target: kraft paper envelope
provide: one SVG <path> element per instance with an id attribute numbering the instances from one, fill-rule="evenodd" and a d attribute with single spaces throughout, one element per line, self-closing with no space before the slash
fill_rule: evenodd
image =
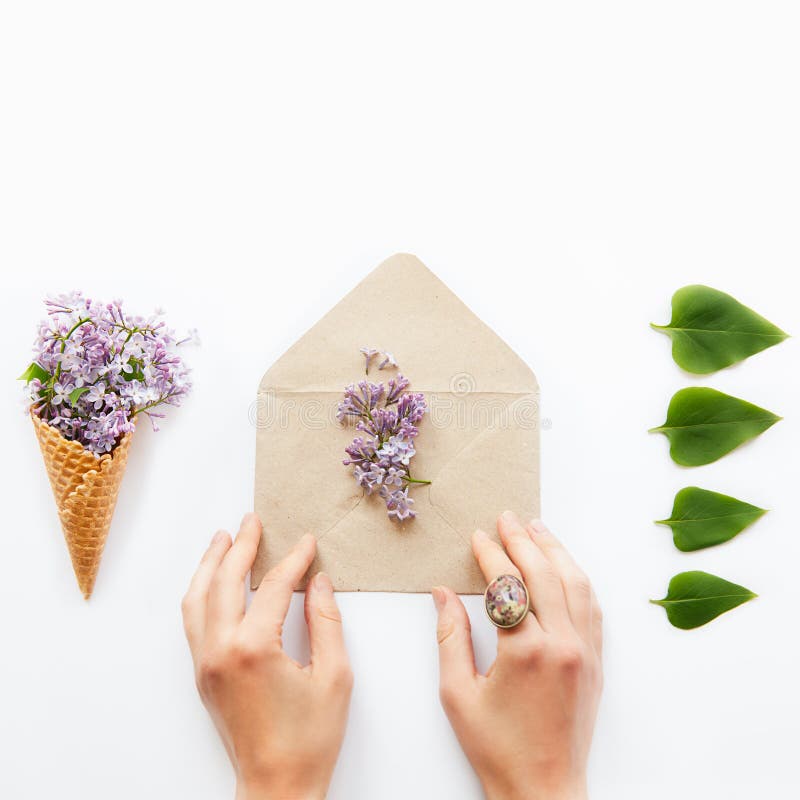
<path id="1" fill-rule="evenodd" d="M 471 553 L 470 536 L 477 527 L 494 536 L 496 515 L 509 508 L 527 519 L 539 515 L 539 426 L 537 381 L 529 367 L 414 256 L 399 253 L 381 264 L 279 359 L 262 378 L 253 417 L 257 428 L 255 508 L 263 523 L 264 533 L 252 574 L 253 588 L 306 531 L 318 537 L 318 554 L 309 574 L 325 570 L 338 590 L 426 592 L 442 583 L 461 593 L 482 593 L 486 584 Z M 345 386 L 366 377 L 361 347 L 384 348 L 394 354 L 400 370 L 411 382 L 411 390 L 424 393 L 430 409 L 420 425 L 412 474 L 433 484 L 410 488 L 417 517 L 398 524 L 387 517 L 385 504 L 376 493 L 368 497 L 352 478 L 352 467 L 343 466 L 344 450 L 356 433 L 352 426 L 337 422 L 335 414 Z M 373 382 L 385 382 L 399 370 L 378 370 L 375 359 L 368 377 Z"/>

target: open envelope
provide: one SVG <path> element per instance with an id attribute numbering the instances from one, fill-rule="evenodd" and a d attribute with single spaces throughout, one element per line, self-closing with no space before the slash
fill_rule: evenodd
<path id="1" fill-rule="evenodd" d="M 326 571 L 337 590 L 426 592 L 442 583 L 461 593 L 482 593 L 486 584 L 471 553 L 470 536 L 477 527 L 496 537 L 495 516 L 507 508 L 528 519 L 539 515 L 539 437 L 538 384 L 530 368 L 414 256 L 399 253 L 381 264 L 279 359 L 262 378 L 254 415 L 257 431 L 255 510 L 263 522 L 264 532 L 252 574 L 253 589 L 304 533 L 312 532 L 318 539 L 317 557 L 309 572 Z M 352 467 L 343 466 L 344 450 L 356 433 L 351 425 L 338 423 L 335 416 L 345 385 L 364 379 L 363 346 L 391 350 L 413 391 L 424 393 L 430 410 L 420 425 L 413 467 L 415 477 L 432 481 L 431 485 L 411 487 L 417 518 L 400 523 L 388 519 L 382 498 L 365 494 L 352 477 Z M 378 370 L 375 360 L 368 379 L 385 383 L 398 370 Z"/>

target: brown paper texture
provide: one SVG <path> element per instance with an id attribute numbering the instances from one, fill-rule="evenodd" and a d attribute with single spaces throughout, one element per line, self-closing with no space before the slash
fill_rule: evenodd
<path id="1" fill-rule="evenodd" d="M 399 253 L 381 264 L 295 344 L 263 375 L 253 416 L 257 431 L 255 486 L 255 509 L 265 528 L 251 576 L 253 589 L 306 531 L 318 537 L 317 557 L 308 574 L 324 569 L 338 591 L 429 592 L 434 585 L 445 584 L 460 593 L 482 593 L 486 584 L 471 553 L 470 536 L 477 527 L 496 537 L 495 519 L 506 508 L 526 518 L 539 517 L 539 435 L 538 384 L 531 369 L 414 256 Z M 345 385 L 364 379 L 363 345 L 391 350 L 414 391 L 423 392 L 430 408 L 420 426 L 413 466 L 414 477 L 433 481 L 430 486 L 414 486 L 410 491 L 418 517 L 400 524 L 388 519 L 382 498 L 365 494 L 352 477 L 352 468 L 343 466 L 344 450 L 356 433 L 352 426 L 338 423 L 335 416 Z M 368 379 L 385 383 L 397 370 L 378 371 L 374 360 Z"/>

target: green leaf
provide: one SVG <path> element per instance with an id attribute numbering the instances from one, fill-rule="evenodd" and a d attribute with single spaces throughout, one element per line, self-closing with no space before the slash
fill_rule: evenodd
<path id="1" fill-rule="evenodd" d="M 679 629 L 692 629 L 702 626 L 722 614 L 758 596 L 744 587 L 730 582 L 719 577 L 702 571 L 691 571 L 678 574 L 671 579 L 666 597 L 661 600 L 651 600 L 650 602 L 663 607 L 671 624 Z"/>
<path id="2" fill-rule="evenodd" d="M 123 367 L 122 377 L 127 381 L 134 380 L 144 381 L 144 374 L 142 368 L 142 361 L 131 356 L 128 360 L 127 364 L 131 369 L 126 371 Z"/>
<path id="3" fill-rule="evenodd" d="M 680 390 L 673 395 L 669 405 L 666 422 L 650 431 L 662 433 L 670 440 L 670 455 L 675 462 L 684 466 L 696 466 L 714 462 L 737 447 L 761 434 L 782 418 L 764 409 L 740 399 L 707 387 L 691 387 Z"/>
<path id="4" fill-rule="evenodd" d="M 788 335 L 764 318 L 726 293 L 704 285 L 691 285 L 679 289 L 672 297 L 672 318 L 668 325 L 650 325 L 671 337 L 673 358 L 680 367 L 691 373 L 708 374 L 737 363 L 786 339 Z"/>
<path id="5" fill-rule="evenodd" d="M 70 393 L 69 398 L 72 406 L 74 407 L 79 399 L 85 392 L 89 391 L 89 387 L 86 386 L 76 388 Z"/>
<path id="6" fill-rule="evenodd" d="M 693 551 L 716 545 L 731 539 L 765 514 L 766 510 L 723 494 L 691 486 L 681 490 L 675 495 L 672 513 L 669 519 L 655 521 L 659 524 L 671 526 L 675 547 L 684 552 Z"/>
<path id="7" fill-rule="evenodd" d="M 35 379 L 39 380 L 44 384 L 51 378 L 50 374 L 36 362 L 32 362 L 18 379 L 19 380 L 23 380 L 27 383 Z"/>

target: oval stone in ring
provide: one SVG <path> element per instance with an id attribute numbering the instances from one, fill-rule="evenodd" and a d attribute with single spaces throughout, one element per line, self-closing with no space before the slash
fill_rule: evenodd
<path id="1" fill-rule="evenodd" d="M 487 614 L 495 626 L 502 628 L 512 628 L 519 624 L 524 618 L 529 609 L 529 596 L 524 583 L 517 576 L 505 574 L 495 578 L 487 587 L 485 593 L 485 606 Z"/>

